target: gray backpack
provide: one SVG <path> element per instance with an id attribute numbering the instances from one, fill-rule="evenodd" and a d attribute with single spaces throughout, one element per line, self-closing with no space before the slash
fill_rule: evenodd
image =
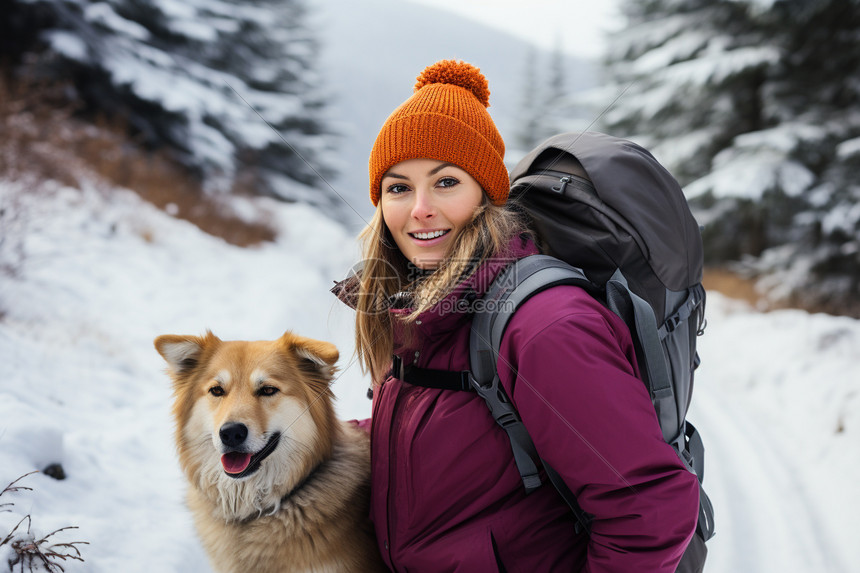
<path id="1" fill-rule="evenodd" d="M 703 252 L 700 232 L 678 183 L 649 152 L 632 142 L 598 133 L 563 133 L 542 143 L 518 163 L 511 174 L 510 205 L 526 212 L 546 254 L 517 260 L 498 276 L 484 297 L 483 307 L 499 310 L 474 314 L 470 342 L 470 372 L 446 375 L 411 367 L 403 368 L 399 357 L 394 357 L 394 373 L 409 383 L 430 387 L 475 391 L 485 399 L 494 418 L 510 436 L 514 457 L 528 493 L 540 486 L 540 466 L 576 515 L 579 529 L 589 530 L 590 517 L 580 509 L 573 494 L 555 471 L 538 457 L 535 447 L 498 379 L 496 365 L 504 329 L 518 307 L 536 293 L 557 285 L 572 284 L 586 289 L 625 321 L 631 331 L 643 380 L 648 389 L 666 442 L 672 445 L 685 465 L 696 474 L 701 485 L 704 473 L 704 448 L 697 430 L 685 419 L 693 390 L 693 374 L 699 362 L 695 342 L 704 325 L 705 292 L 702 286 Z M 684 572 L 702 571 L 707 551 L 704 544 L 714 534 L 712 505 L 701 487 L 698 529 L 677 570 Z"/>

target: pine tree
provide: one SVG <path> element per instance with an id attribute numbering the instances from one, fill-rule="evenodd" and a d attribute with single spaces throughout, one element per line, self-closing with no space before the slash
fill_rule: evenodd
<path id="1" fill-rule="evenodd" d="M 582 99 L 582 88 L 589 85 L 590 77 L 583 78 L 583 71 L 591 71 L 591 66 L 578 63 L 564 54 L 560 37 L 550 52 L 539 52 L 533 48 L 527 55 L 523 83 L 522 100 L 515 136 L 512 140 L 511 157 L 523 155 L 550 136 L 569 131 L 582 131 L 592 124 L 594 118 L 590 103 Z"/>
<path id="2" fill-rule="evenodd" d="M 323 181 L 333 172 L 326 158 L 336 139 L 326 121 L 325 96 L 316 60 L 319 51 L 314 33 L 309 29 L 306 0 L 191 0 L 181 3 L 139 2 L 135 0 L 43 0 L 38 6 L 45 27 L 37 31 L 45 42 L 41 56 L 42 73 L 71 77 L 91 112 L 126 117 L 139 138 L 154 147 L 170 147 L 183 162 L 203 175 L 208 189 L 221 190 L 236 188 L 239 177 L 253 180 L 253 191 L 292 200 L 303 200 L 335 207 L 339 202 Z M 22 0 L 12 2 L 17 14 L 36 9 L 35 4 Z"/>
<path id="3" fill-rule="evenodd" d="M 717 0 L 630 0 L 622 5 L 622 12 L 629 22 L 627 28 L 610 38 L 607 60 L 609 76 L 624 95 L 603 119 L 611 131 L 634 137 L 649 147 L 670 166 L 681 182 L 685 183 L 706 173 L 710 165 L 709 159 L 740 133 L 757 130 L 764 122 L 756 106 L 763 70 L 776 59 L 776 54 L 753 29 L 748 11 L 743 3 Z"/>
<path id="4" fill-rule="evenodd" d="M 568 102 L 569 93 L 567 91 L 568 85 L 566 62 L 559 39 L 555 44 L 552 51 L 548 54 L 549 58 L 546 75 L 547 79 L 541 97 L 542 103 L 539 115 L 536 122 L 536 144 L 554 135 L 567 130 L 571 119 L 571 113 Z"/>
<path id="5" fill-rule="evenodd" d="M 515 147 L 519 148 L 520 152 L 524 153 L 533 148 L 540 140 L 539 128 L 543 102 L 539 82 L 537 49 L 532 48 L 527 53 L 524 67 L 523 80 L 523 90 L 521 104 L 515 136 Z"/>
<path id="6" fill-rule="evenodd" d="M 611 39 L 606 69 L 619 90 L 625 86 L 629 91 L 605 117 L 604 128 L 644 143 L 679 178 L 705 231 L 706 253 L 711 264 L 743 260 L 748 268 L 768 277 L 762 284 L 776 286 L 772 294 L 812 306 L 843 309 L 850 304 L 860 313 L 860 215 L 856 177 L 860 155 L 860 113 L 853 111 L 860 84 L 845 79 L 860 77 L 860 19 L 857 0 L 810 0 L 803 2 L 751 0 L 628 0 L 622 6 L 629 25 Z"/>
<path id="7" fill-rule="evenodd" d="M 565 68 L 564 56 L 560 40 L 557 40 L 550 55 L 549 74 L 548 87 L 546 99 L 547 105 L 551 106 L 565 97 L 566 93 Z"/>

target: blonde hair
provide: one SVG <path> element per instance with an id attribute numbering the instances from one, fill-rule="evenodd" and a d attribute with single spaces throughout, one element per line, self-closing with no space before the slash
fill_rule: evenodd
<path id="1" fill-rule="evenodd" d="M 356 309 L 356 351 L 364 372 L 370 374 L 374 385 L 381 384 L 390 365 L 394 345 L 393 324 L 389 310 L 392 297 L 401 293 L 409 294 L 410 312 L 400 320 L 409 325 L 446 296 L 490 257 L 503 256 L 512 238 L 516 235 L 527 231 L 521 216 L 512 209 L 492 204 L 485 194 L 483 204 L 478 207 L 471 221 L 456 236 L 449 252 L 438 267 L 430 273 L 417 273 L 397 247 L 395 242 L 383 219 L 381 202 L 368 226 L 358 235 L 362 245 L 364 266 L 358 274 L 359 282 Z"/>

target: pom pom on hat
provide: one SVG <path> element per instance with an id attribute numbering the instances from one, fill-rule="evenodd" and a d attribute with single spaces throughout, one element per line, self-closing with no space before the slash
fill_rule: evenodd
<path id="1" fill-rule="evenodd" d="M 490 93 L 487 80 L 479 69 L 465 62 L 453 60 L 442 60 L 424 69 L 417 78 L 417 82 L 414 87 L 414 92 L 418 92 L 423 87 L 430 84 L 448 84 L 462 87 L 472 92 L 485 107 L 489 107 L 489 97 Z"/>
<path id="2" fill-rule="evenodd" d="M 374 207 L 380 202 L 382 177 L 395 164 L 409 159 L 424 158 L 449 162 L 463 169 L 478 181 L 485 193 L 494 204 L 501 205 L 506 202 L 509 190 L 508 172 L 504 162 L 504 143 L 488 111 L 490 93 L 486 79 L 477 67 L 465 62 L 453 60 L 443 60 L 426 67 L 417 78 L 413 95 L 392 113 L 383 125 L 374 144 L 369 161 L 370 197 Z"/>

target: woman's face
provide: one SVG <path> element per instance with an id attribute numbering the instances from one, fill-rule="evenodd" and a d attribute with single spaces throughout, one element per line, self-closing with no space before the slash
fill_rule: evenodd
<path id="1" fill-rule="evenodd" d="M 380 204 L 384 221 L 402 254 L 416 266 L 422 269 L 432 269 L 437 267 L 458 234 L 472 219 L 475 212 L 483 200 L 483 191 L 479 183 L 464 170 L 450 163 L 429 159 L 417 158 L 400 162 L 390 168 L 382 177 Z"/>

